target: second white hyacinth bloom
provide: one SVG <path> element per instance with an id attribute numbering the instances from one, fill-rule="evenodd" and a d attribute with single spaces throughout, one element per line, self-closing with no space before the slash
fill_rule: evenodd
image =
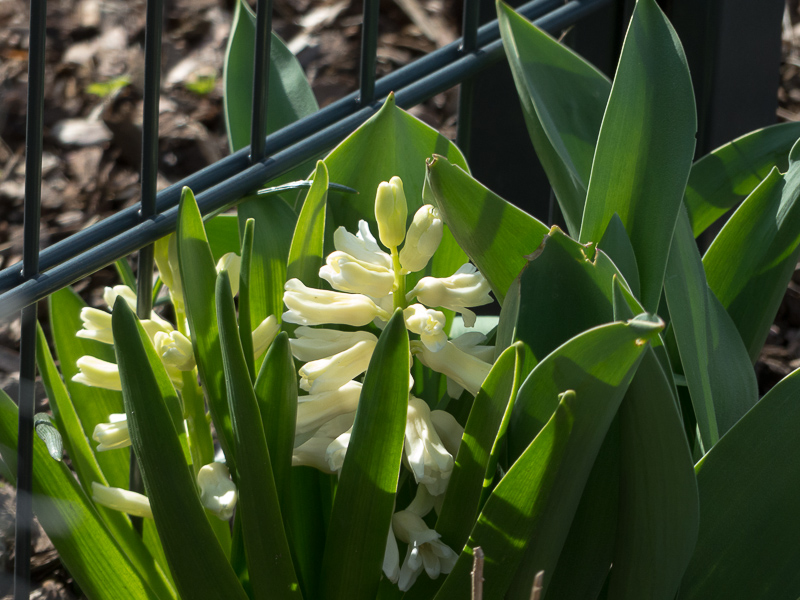
<path id="1" fill-rule="evenodd" d="M 409 400 L 405 433 L 405 441 L 404 450 L 407 461 L 418 484 L 425 486 L 432 496 L 437 496 L 445 492 L 454 467 L 454 459 L 444 446 L 431 419 L 431 412 L 426 402 L 411 395 Z"/>
<path id="2" fill-rule="evenodd" d="M 109 415 L 109 423 L 98 423 L 93 432 L 92 437 L 98 444 L 96 451 L 104 451 L 127 447 L 131 445 L 131 441 L 128 428 L 127 418 L 125 413 Z"/>
<path id="3" fill-rule="evenodd" d="M 492 299 L 489 295 L 490 287 L 487 281 L 474 265 L 467 263 L 459 268 L 452 276 L 444 278 L 424 277 L 417 284 L 407 295 L 408 300 L 416 297 L 419 302 L 428 306 L 446 308 L 462 314 L 466 326 L 471 327 L 475 324 L 476 315 L 467 307 L 475 307 L 491 303 Z"/>
<path id="4" fill-rule="evenodd" d="M 398 584 L 400 591 L 408 591 L 424 569 L 431 579 L 436 579 L 442 573 L 446 574 L 451 572 L 459 556 L 452 549 L 440 541 L 440 534 L 427 526 L 420 516 L 409 510 L 404 510 L 394 514 L 392 520 L 393 529 L 396 536 L 402 541 L 408 544 L 407 552 L 399 573 Z"/>
<path id="5" fill-rule="evenodd" d="M 304 325 L 337 324 L 356 326 L 365 326 L 378 316 L 387 322 L 391 315 L 386 311 L 376 305 L 374 301 L 365 295 L 329 291 L 306 287 L 299 279 L 291 279 L 285 283 L 284 303 L 290 309 L 283 313 L 283 321 Z"/>

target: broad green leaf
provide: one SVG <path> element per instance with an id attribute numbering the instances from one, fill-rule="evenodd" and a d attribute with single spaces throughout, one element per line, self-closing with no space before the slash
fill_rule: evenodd
<path id="1" fill-rule="evenodd" d="M 330 518 L 322 569 L 321 597 L 327 600 L 357 600 L 374 598 L 378 588 L 394 504 L 403 447 L 408 401 L 409 363 L 409 342 L 402 311 L 398 309 L 381 334 L 366 373 L 357 411 Z"/>
<path id="2" fill-rule="evenodd" d="M 476 397 L 466 425 L 446 494 L 436 524 L 436 529 L 442 536 L 443 542 L 457 551 L 463 547 L 480 509 L 479 504 L 485 480 L 491 483 L 493 472 L 488 471 L 492 451 L 502 433 L 501 428 L 506 414 L 510 414 L 510 405 L 513 401 L 515 378 L 517 374 L 518 352 L 516 347 L 509 347 L 496 361 Z"/>
<path id="3" fill-rule="evenodd" d="M 712 223 L 751 194 L 775 166 L 783 172 L 787 171 L 789 150 L 800 136 L 800 123 L 781 123 L 751 132 L 721 146 L 693 164 L 685 193 L 684 201 L 688 210 L 694 236 L 698 236 Z"/>
<path id="4" fill-rule="evenodd" d="M 498 1 L 497 10 L 501 35 L 522 106 L 526 124 L 538 158 L 544 168 L 563 213 L 570 233 L 576 238 L 579 233 L 597 139 L 611 87 L 608 78 L 585 60 L 513 11 L 507 4 Z"/>
<path id="5" fill-rule="evenodd" d="M 209 247 L 200 213 L 193 192 L 185 186 L 181 197 L 176 235 L 181 277 L 191 338 L 199 372 L 212 418 L 231 473 L 236 471 L 235 455 L 233 449 L 233 435 L 227 401 L 226 385 L 223 372 L 214 294 L 216 278 L 216 266 Z"/>
<path id="6" fill-rule="evenodd" d="M 619 457 L 619 518 L 608 595 L 609 599 L 674 599 L 684 571 L 692 555 L 696 541 L 699 522 L 698 494 L 692 459 L 671 385 L 652 349 L 648 347 L 618 411 L 620 448 Z M 615 280 L 615 319 L 625 319 L 633 316 L 624 298 L 619 280 Z"/>
<path id="7" fill-rule="evenodd" d="M 144 572 L 138 572 L 108 529 L 89 498 L 64 462 L 52 461 L 43 442 L 34 436 L 33 445 L 33 505 L 34 513 L 58 552 L 60 559 L 86 596 L 96 600 L 145 599 L 176 600 L 176 595 L 163 582 L 163 574 L 156 573 L 154 563 Z M 17 472 L 18 409 L 12 400 L 0 389 L 0 451 L 9 471 L 6 475 L 12 475 L 10 482 L 14 486 L 13 474 Z M 139 549 L 142 555 L 147 554 L 140 542 Z M 150 587 L 149 581 L 159 587 Z"/>
<path id="8" fill-rule="evenodd" d="M 708 249 L 703 259 L 708 285 L 728 312 L 740 333 L 752 361 L 756 361 L 768 334 L 800 255 L 800 205 L 797 201 L 800 191 L 800 146 L 795 146 L 790 157 L 790 166 L 784 177 L 774 168 L 730 218 Z"/>
<path id="9" fill-rule="evenodd" d="M 63 441 L 68 456 L 82 486 L 84 493 L 92 494 L 92 481 L 105 486 L 109 485 L 82 430 L 78 416 L 50 353 L 46 339 L 40 325 L 37 324 L 37 366 L 43 382 L 56 423 L 63 434 Z M 175 597 L 175 593 L 162 570 L 154 561 L 148 550 L 142 543 L 142 539 L 134 532 L 129 519 L 124 513 L 96 504 L 95 509 L 114 538 L 139 572 L 153 589 L 163 598 Z M 117 451 L 127 453 L 127 449 Z"/>
<path id="10" fill-rule="evenodd" d="M 699 254 L 685 210 L 681 208 L 670 253 L 664 287 L 677 347 L 690 394 L 702 441 L 707 451 L 757 400 L 757 384 L 747 351 L 731 319 L 715 295 L 708 287 Z"/>
<path id="11" fill-rule="evenodd" d="M 291 241 L 297 218 L 294 212 L 281 197 L 269 197 L 256 199 L 238 205 L 239 224 L 242 229 L 247 220 L 251 218 L 255 220 L 255 234 L 251 264 L 250 305 L 250 317 L 252 325 L 257 326 L 270 315 L 275 315 L 279 321 L 283 311 L 283 296 L 287 264 Z"/>
<path id="12" fill-rule="evenodd" d="M 215 297 L 224 371 L 227 384 L 228 403 L 233 427 L 235 450 L 238 457 L 236 482 L 239 496 L 236 510 L 241 511 L 243 537 L 250 581 L 255 599 L 276 598 L 302 598 L 293 565 L 285 532 L 266 438 L 258 405 L 239 337 L 233 296 L 227 272 L 223 271 L 217 277 Z"/>
<path id="13" fill-rule="evenodd" d="M 83 428 L 84 433 L 90 440 L 96 424 L 108 422 L 110 414 L 124 412 L 122 397 L 119 392 L 88 386 L 71 380 L 78 373 L 77 360 L 84 355 L 90 355 L 109 362 L 116 362 L 113 346 L 93 340 L 76 337 L 76 333 L 83 327 L 79 312 L 86 305 L 78 295 L 70 288 L 65 288 L 50 296 L 50 307 L 51 329 L 56 352 L 67 389 Z M 97 455 L 97 461 L 110 486 L 128 488 L 129 476 L 129 452 L 104 452 Z"/>
<path id="14" fill-rule="evenodd" d="M 255 14 L 245 1 L 237 0 L 224 65 L 224 107 L 229 146 L 232 152 L 250 145 L 254 72 Z M 269 69 L 269 91 L 267 103 L 267 131 L 271 133 L 319 109 L 302 67 L 279 37 L 272 32 L 271 43 L 271 57 Z"/>
<path id="15" fill-rule="evenodd" d="M 306 285 L 313 288 L 319 287 L 319 269 L 324 264 L 323 250 L 328 189 L 328 172 L 324 161 L 318 161 L 316 169 L 313 175 L 313 184 L 307 195 L 297 220 L 289 252 L 286 279 L 298 278 Z"/>
<path id="16" fill-rule="evenodd" d="M 455 239 L 487 279 L 498 301 L 502 304 L 509 286 L 526 264 L 526 257 L 537 250 L 548 230 L 545 225 L 488 190 L 459 166 L 439 156 L 435 156 L 428 164 L 427 179 L 436 204 Z"/>
<path id="17" fill-rule="evenodd" d="M 800 371 L 794 371 L 776 386 L 738 422 L 696 466 L 697 478 L 700 495 L 700 529 L 696 549 L 684 577 L 679 598 L 687 600 L 712 598 L 751 599 L 797 598 L 800 594 L 800 549 L 796 534 L 800 527 L 800 513 L 795 502 L 800 494 L 800 438 L 797 433 L 800 422 Z"/>
<path id="18" fill-rule="evenodd" d="M 696 116 L 692 83 L 684 54 L 676 34 L 654 0 L 638 0 L 627 33 L 597 143 L 580 234 L 580 242 L 600 241 L 613 215 L 618 214 L 628 233 L 638 263 L 641 287 L 641 301 L 646 310 L 655 312 L 659 303 L 672 232 L 684 192 L 695 148 Z"/>
<path id="19" fill-rule="evenodd" d="M 115 346 L 122 381 L 123 395 L 132 445 L 139 463 L 158 532 L 179 593 L 183 598 L 220 597 L 244 600 L 246 597 L 209 523 L 198 494 L 193 476 L 187 464 L 169 406 L 169 397 L 175 393 L 168 376 L 143 329 L 124 300 L 118 299 L 114 306 L 112 328 L 116 339 L 125 339 L 126 343 Z"/>
<path id="20" fill-rule="evenodd" d="M 238 253 L 240 249 L 240 240 L 238 220 L 237 215 L 232 215 L 222 214 L 206 220 L 204 224 L 208 241 L 215 263 L 225 254 L 231 252 Z"/>
<path id="21" fill-rule="evenodd" d="M 473 549 L 481 545 L 486 556 L 484 578 L 493 583 L 484 590 L 484 598 L 505 598 L 508 585 L 508 598 L 529 598 L 534 573 L 544 569 L 546 587 L 556 565 L 596 456 L 649 339 L 657 335 L 664 324 L 656 318 L 643 315 L 626 323 L 613 323 L 590 330 L 564 344 L 536 366 L 518 393 L 509 430 L 509 454 L 518 458 L 490 496 L 453 571 L 445 582 L 437 597 L 442 599 L 467 597 Z M 511 435 L 516 428 L 515 435 L 533 433 L 534 438 L 520 449 Z"/>
<path id="22" fill-rule="evenodd" d="M 609 256 L 624 277 L 634 296 L 638 297 L 640 293 L 639 271 L 634 251 L 624 226 L 618 215 L 614 213 L 597 247 L 601 249 Z"/>

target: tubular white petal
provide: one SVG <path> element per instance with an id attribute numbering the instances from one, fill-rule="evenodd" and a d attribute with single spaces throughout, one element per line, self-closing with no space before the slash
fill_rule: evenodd
<path id="1" fill-rule="evenodd" d="M 356 258 L 344 252 L 336 251 L 327 256 L 326 265 L 320 269 L 319 276 L 330 284 L 334 289 L 346 292 L 360 293 L 372 297 L 382 297 L 391 293 L 394 282 L 394 274 L 392 270 Z"/>
<path id="2" fill-rule="evenodd" d="M 386 547 L 383 562 L 382 571 L 392 583 L 397 583 L 400 573 L 399 552 L 395 536 L 391 525 L 388 532 Z"/>
<path id="3" fill-rule="evenodd" d="M 301 378 L 300 385 L 301 389 L 314 393 L 336 390 L 355 377 L 366 371 L 376 344 L 372 341 L 362 341 L 356 343 L 353 347 L 330 357 L 306 363 L 299 371 Z"/>
<path id="4" fill-rule="evenodd" d="M 370 341 L 377 342 L 377 337 L 366 331 L 345 332 L 329 329 L 316 329 L 309 327 L 298 327 L 295 331 L 296 339 L 290 339 L 292 352 L 295 358 L 304 362 L 317 360 L 337 354 L 353 346 L 360 341 Z"/>
<path id="5" fill-rule="evenodd" d="M 454 416 L 447 412 L 442 410 L 431 411 L 431 420 L 442 442 L 447 450 L 455 459 L 463 437 L 464 429 L 457 421 Z"/>
<path id="6" fill-rule="evenodd" d="M 168 333 L 160 332 L 155 333 L 154 346 L 165 366 L 169 369 L 170 367 L 179 371 L 190 371 L 195 368 L 196 364 L 191 340 L 178 331 L 175 330 Z"/>
<path id="7" fill-rule="evenodd" d="M 367 262 L 388 269 L 392 269 L 392 260 L 390 255 L 381 250 L 372 234 L 366 221 L 361 220 L 359 223 L 359 233 L 355 235 L 347 232 L 345 228 L 340 226 L 334 233 L 334 243 L 335 249 L 346 253 L 361 261 Z"/>
<path id="8" fill-rule="evenodd" d="M 353 413 L 357 408 L 362 386 L 359 382 L 350 381 L 338 389 L 301 397 L 297 407 L 296 434 L 300 434 L 319 429 L 325 423 L 344 414 Z"/>
<path id="9" fill-rule="evenodd" d="M 265 319 L 253 330 L 252 335 L 254 354 L 254 358 L 259 358 L 269 347 L 276 337 L 280 330 L 280 326 L 275 315 L 270 315 Z"/>
<path id="10" fill-rule="evenodd" d="M 417 483 L 426 487 L 433 496 L 443 494 L 446 490 L 454 465 L 454 458 L 446 449 L 442 443 L 430 418 L 430 409 L 425 401 L 412 396 L 409 400 L 405 436 L 404 453 Z"/>
<path id="11" fill-rule="evenodd" d="M 420 342 L 412 342 L 412 352 L 424 365 L 452 379 L 459 385 L 466 389 L 473 395 L 477 395 L 483 382 L 491 369 L 490 365 L 461 350 L 451 342 L 447 342 L 444 348 L 438 352 L 431 352 Z"/>
<path id="12" fill-rule="evenodd" d="M 241 264 L 241 257 L 233 252 L 230 252 L 223 255 L 216 264 L 216 272 L 219 273 L 226 269 L 229 275 L 232 294 L 234 297 L 238 294 Z"/>
<path id="13" fill-rule="evenodd" d="M 333 474 L 337 471 L 331 469 L 326 458 L 326 450 L 333 440 L 329 438 L 314 436 L 293 450 L 292 461 L 292 466 L 310 466 L 329 474 Z"/>
<path id="14" fill-rule="evenodd" d="M 490 287 L 484 276 L 470 263 L 466 263 L 451 276 L 446 278 L 423 277 L 417 284 L 406 296 L 408 301 L 415 297 L 419 302 L 427 306 L 447 308 L 463 314 L 465 325 L 470 326 L 474 325 L 474 312 L 465 309 L 469 307 L 479 306 L 491 303 L 492 299 L 489 295 Z"/>
<path id="15" fill-rule="evenodd" d="M 328 465 L 332 472 L 340 473 L 344 462 L 352 431 L 352 428 L 333 440 L 326 450 L 325 454 Z"/>
<path id="16" fill-rule="evenodd" d="M 100 423 L 95 426 L 92 437 L 98 444 L 95 451 L 104 451 L 127 447 L 131 445 L 127 420 L 125 414 L 111 414 L 109 423 Z"/>
<path id="17" fill-rule="evenodd" d="M 378 307 L 373 300 L 361 294 L 352 294 L 322 290 L 306 287 L 299 279 L 290 279 L 285 285 L 284 303 L 290 309 L 282 315 L 285 322 L 307 325 L 327 324 L 331 323 L 358 326 L 366 325 L 376 317 L 380 317 L 388 321 L 391 315 L 386 311 Z"/>
<path id="18" fill-rule="evenodd" d="M 200 468 L 197 475 L 197 484 L 200 490 L 200 499 L 204 507 L 212 511 L 222 520 L 227 520 L 232 517 L 238 498 L 238 492 L 236 486 L 231 480 L 228 468 L 224 464 L 214 462 Z"/>
<path id="19" fill-rule="evenodd" d="M 440 541 L 440 534 L 429 528 L 418 515 L 405 509 L 394 514 L 392 520 L 393 530 L 398 539 L 408 544 L 407 554 L 400 570 L 398 585 L 401 591 L 408 591 L 424 568 L 431 579 L 437 578 L 440 573 L 451 573 L 458 556 L 453 550 Z"/>
<path id="20" fill-rule="evenodd" d="M 72 380 L 92 387 L 97 387 L 117 391 L 121 391 L 121 381 L 118 367 L 116 364 L 101 360 L 93 356 L 87 355 L 78 359 L 77 364 L 80 372 L 73 376 Z"/>
<path id="21" fill-rule="evenodd" d="M 153 518 L 149 500 L 146 496 L 133 492 L 119 488 L 104 486 L 96 482 L 92 482 L 92 490 L 94 502 L 111 509 L 121 511 L 133 516 Z"/>
<path id="22" fill-rule="evenodd" d="M 334 439 L 351 428 L 353 426 L 355 417 L 355 411 L 336 416 L 323 423 L 320 427 L 315 430 L 310 430 L 303 433 L 296 433 L 294 444 L 294 448 L 301 446 L 314 437 L 327 439 L 326 445 L 331 443 Z"/>
<path id="23" fill-rule="evenodd" d="M 415 272 L 423 270 L 439 246 L 443 233 L 443 223 L 438 210 L 431 205 L 423 205 L 415 214 L 406 236 L 406 241 L 399 255 L 401 265 L 407 272 Z"/>

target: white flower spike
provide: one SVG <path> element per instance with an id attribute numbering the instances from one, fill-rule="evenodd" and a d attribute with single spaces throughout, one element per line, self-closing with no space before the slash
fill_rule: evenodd
<path id="1" fill-rule="evenodd" d="M 425 486 L 432 496 L 442 495 L 446 490 L 454 465 L 454 459 L 444 446 L 431 419 L 431 412 L 426 402 L 411 395 L 409 400 L 405 436 L 404 452 L 411 470 L 418 484 Z"/>
<path id="2" fill-rule="evenodd" d="M 149 518 L 153 518 L 152 512 L 148 498 L 144 495 L 119 488 L 115 488 L 102 485 L 96 482 L 92 482 L 92 490 L 94 502 L 111 509 L 124 512 L 132 516 Z"/>
<path id="3" fill-rule="evenodd" d="M 392 249 L 397 247 L 402 243 L 405 236 L 408 209 L 402 181 L 398 176 L 391 178 L 389 182 L 383 182 L 378 185 L 375 203 L 375 214 L 381 241 L 386 247 Z"/>
<path id="4" fill-rule="evenodd" d="M 128 447 L 131 445 L 131 441 L 128 428 L 127 418 L 125 413 L 119 414 L 111 414 L 109 417 L 109 423 L 100 423 L 95 426 L 92 437 L 98 444 L 96 451 L 104 451 Z"/>
<path id="5" fill-rule="evenodd" d="M 228 468 L 224 464 L 214 462 L 200 468 L 197 475 L 197 484 L 200 491 L 200 498 L 203 506 L 214 513 L 222 520 L 228 520 L 232 517 L 238 498 L 238 492 L 236 486 L 231 480 Z"/>
<path id="6" fill-rule="evenodd" d="M 290 279 L 285 285 L 284 303 L 290 309 L 282 315 L 283 321 L 304 325 L 335 324 L 358 326 L 365 326 L 377 317 L 387 321 L 391 316 L 388 312 L 377 306 L 374 301 L 365 295 L 326 291 L 307 287 L 298 279 Z"/>
<path id="7" fill-rule="evenodd" d="M 415 214 L 411 225 L 408 230 L 405 243 L 399 255 L 401 266 L 406 272 L 416 272 L 424 269 L 440 244 L 443 233 L 443 223 L 438 210 L 431 205 L 423 205 Z"/>

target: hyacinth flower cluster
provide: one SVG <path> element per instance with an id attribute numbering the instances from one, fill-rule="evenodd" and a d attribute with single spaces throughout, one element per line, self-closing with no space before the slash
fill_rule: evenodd
<path id="1" fill-rule="evenodd" d="M 469 308 L 492 303 L 487 280 L 473 265 L 466 263 L 448 278 L 423 277 L 409 290 L 406 284 L 408 275 L 425 269 L 441 242 L 444 225 L 436 208 L 426 204 L 416 212 L 407 230 L 407 203 L 401 179 L 396 177 L 378 186 L 374 209 L 382 248 L 363 220 L 354 235 L 341 226 L 334 232 L 334 250 L 318 273 L 334 290 L 311 289 L 295 278 L 285 284 L 283 321 L 299 325 L 291 342 L 294 357 L 305 364 L 299 369 L 299 387 L 308 394 L 299 396 L 293 464 L 311 466 L 327 473 L 340 473 L 345 458 L 361 390 L 358 378 L 367 371 L 378 337 L 366 329 L 345 331 L 328 326 L 375 327 L 381 330 L 397 308 L 402 309 L 409 334 L 411 354 L 425 366 L 448 377 L 448 395 L 457 399 L 464 390 L 475 396 L 490 370 L 495 348 L 481 344 L 487 340 L 481 332 L 470 332 L 451 340 L 446 332 L 445 308 L 461 314 L 466 327 L 473 327 L 477 317 Z M 418 484 L 416 500 L 394 515 L 384 558 L 384 573 L 403 590 L 408 590 L 423 570 L 432 578 L 451 571 L 458 555 L 439 540 L 439 533 L 428 527 L 423 519 L 443 502 L 463 431 L 453 416 L 442 410 L 431 410 L 426 402 L 411 393 L 414 383 L 409 373 L 409 395 L 403 463 Z M 406 555 L 400 566 L 397 538 L 409 545 Z"/>
<path id="2" fill-rule="evenodd" d="M 165 250 L 159 264 L 162 279 L 168 287 L 176 314 L 178 325 L 177 329 L 153 310 L 149 319 L 142 319 L 141 323 L 163 364 L 176 390 L 180 393 L 186 385 L 197 385 L 196 361 L 183 309 L 184 305 L 174 246 L 168 251 L 167 246 L 172 240 L 165 240 Z M 221 519 L 226 520 L 232 517 L 238 497 L 236 486 L 231 480 L 229 470 L 224 464 L 215 462 L 197 467 L 196 480 L 202 504 Z M 94 340 L 107 344 L 114 344 L 111 321 L 111 310 L 118 297 L 122 297 L 132 310 L 136 310 L 136 293 L 126 284 L 105 288 L 103 299 L 109 311 L 88 307 L 81 309 L 82 329 L 77 332 L 77 337 Z M 134 516 L 152 518 L 149 501 L 146 496 L 132 491 L 104 486 L 93 482 L 93 498 L 96 503 Z M 118 365 L 87 354 L 76 361 L 79 371 L 72 380 L 89 386 L 118 391 L 122 389 Z M 130 447 L 131 443 L 126 414 L 108 414 L 108 422 L 96 425 L 92 437 L 97 444 L 96 452 L 111 451 Z M 253 331 L 254 353 L 256 357 L 264 354 L 280 329 L 275 316 L 269 316 Z M 232 252 L 223 256 L 217 264 L 217 271 L 225 270 L 236 275 L 240 267 L 240 257 Z M 238 283 L 238 275 L 232 280 Z"/>

